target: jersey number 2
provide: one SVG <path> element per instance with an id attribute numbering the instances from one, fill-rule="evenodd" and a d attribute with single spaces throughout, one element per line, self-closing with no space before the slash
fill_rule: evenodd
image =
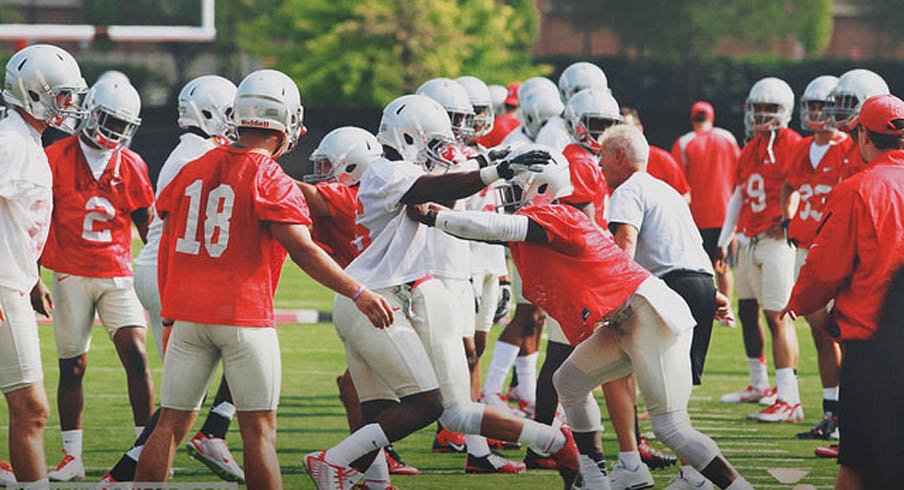
<path id="1" fill-rule="evenodd" d="M 109 229 L 97 231 L 94 228 L 95 222 L 108 222 L 113 220 L 115 216 L 115 208 L 109 200 L 103 197 L 95 196 L 87 200 L 85 207 L 88 212 L 85 217 L 83 223 L 83 230 L 82 237 L 86 240 L 94 242 L 105 243 L 112 242 L 112 231 Z"/>
<path id="2" fill-rule="evenodd" d="M 203 226 L 204 230 L 204 243 L 206 251 L 210 257 L 216 258 L 222 255 L 228 246 L 230 222 L 235 196 L 233 189 L 229 185 L 221 184 L 208 193 Z M 197 230 L 199 223 L 201 198 L 203 183 L 199 178 L 186 188 L 184 195 L 189 198 L 189 205 L 184 236 L 177 239 L 176 251 L 192 255 L 198 255 L 201 243 L 197 239 Z"/>

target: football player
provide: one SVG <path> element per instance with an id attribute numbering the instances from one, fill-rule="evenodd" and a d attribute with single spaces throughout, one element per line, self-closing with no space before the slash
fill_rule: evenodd
<path id="1" fill-rule="evenodd" d="M 585 89 L 594 89 L 605 92 L 609 92 L 607 76 L 597 65 L 587 62 L 574 62 L 563 71 L 558 80 L 558 86 L 561 102 L 566 105 L 572 96 Z M 561 151 L 572 142 L 564 117 L 560 114 L 549 119 L 539 131 L 535 140 L 537 143 L 546 145 Z"/>
<path id="2" fill-rule="evenodd" d="M 139 155 L 126 147 L 140 125 L 141 100 L 135 88 L 120 79 L 110 78 L 96 83 L 84 98 L 88 115 L 82 132 L 58 141 L 46 149 L 54 179 L 54 208 L 48 241 L 40 263 L 53 271 L 54 333 L 59 361 L 60 379 L 57 397 L 63 443 L 64 458 L 49 475 L 50 480 L 67 481 L 85 478 L 82 453 L 83 378 L 86 370 L 94 318 L 97 313 L 116 349 L 126 374 L 136 436 L 140 435 L 154 410 L 153 388 L 146 357 L 146 322 L 143 309 L 134 290 L 131 264 L 132 224 L 136 226 L 143 242 L 147 238 L 149 209 L 153 201 L 153 189 L 149 180 L 147 166 Z"/>
<path id="3" fill-rule="evenodd" d="M 477 142 L 483 146 L 488 148 L 492 148 L 501 144 L 504 138 L 519 126 L 520 122 L 517 115 L 517 111 L 519 104 L 518 92 L 522 84 L 519 82 L 512 82 L 505 89 L 505 95 L 502 99 L 501 107 L 494 108 L 494 117 L 492 130 L 485 135 L 479 137 Z"/>
<path id="4" fill-rule="evenodd" d="M 867 166 L 859 149 L 857 138 L 859 134 L 854 121 L 863 103 L 872 96 L 890 94 L 888 86 L 882 77 L 874 72 L 864 69 L 853 69 L 843 73 L 829 95 L 830 104 L 827 112 L 828 124 L 850 135 L 853 143 L 848 153 L 846 165 L 848 169 L 846 177 L 855 174 Z"/>
<path id="5" fill-rule="evenodd" d="M 25 488 L 46 488 L 48 484 L 44 448 L 44 430 L 50 410 L 43 384 L 43 373 L 36 318 L 28 297 L 31 291 L 35 310 L 49 317 L 51 304 L 50 295 L 39 280 L 38 261 L 46 242 L 50 227 L 53 203 L 52 174 L 41 143 L 41 135 L 49 127 L 56 127 L 71 133 L 77 129 L 67 124 L 84 120 L 84 113 L 78 103 L 87 88 L 77 63 L 70 54 L 57 46 L 35 45 L 20 50 L 9 59 L 5 71 L 5 85 L 2 94 L 3 101 L 10 108 L 7 116 L 0 121 L 0 260 L 4 265 L 0 271 L 0 386 L 9 409 L 9 446 L 12 463 L 0 462 L 0 480 L 4 485 Z"/>
<path id="6" fill-rule="evenodd" d="M 160 419 L 139 458 L 136 481 L 166 481 L 176 447 L 186 436 L 220 360 L 233 397 L 242 434 L 247 486 L 254 488 L 281 488 L 281 475 L 275 447 L 276 417 L 280 386 L 280 354 L 273 314 L 273 295 L 286 253 L 316 281 L 352 299 L 376 330 L 392 324 L 393 313 L 388 303 L 345 273 L 311 238 L 306 226 L 311 224 L 303 194 L 273 159 L 293 150 L 303 130 L 303 110 L 297 85 L 289 76 L 274 70 L 260 70 L 247 75 L 237 89 L 232 118 L 238 132 L 235 144 L 214 148 L 184 167 L 159 195 L 155 207 L 164 224 L 159 253 L 159 275 L 163 317 L 175 320 L 165 359 Z M 193 293 L 202 280 L 210 287 L 202 298 Z"/>
<path id="7" fill-rule="evenodd" d="M 466 358 L 452 303 L 442 284 L 431 276 L 427 229 L 406 217 L 406 207 L 432 201 L 448 202 L 474 194 L 500 178 L 542 167 L 549 159 L 544 152 L 530 152 L 508 160 L 504 152 L 476 158 L 484 165 L 478 170 L 427 175 L 425 167 L 454 165 L 445 155 L 454 140 L 450 119 L 444 108 L 429 97 L 408 94 L 391 102 L 384 110 L 378 138 L 384 146 L 384 158 L 373 160 L 364 174 L 358 192 L 357 240 L 365 249 L 348 267 L 346 271 L 380 294 L 400 313 L 389 330 L 373 330 L 351 306 L 348 299 L 338 295 L 334 302 L 334 324 L 346 347 L 347 361 L 361 400 L 363 427 L 329 450 L 311 453 L 304 458 L 307 469 L 318 488 L 350 488 L 350 481 L 370 465 L 378 450 L 439 418 L 445 428 L 454 432 L 473 433 L 537 446 L 562 457 L 563 473 L 572 479 L 576 465 L 564 465 L 565 459 L 575 457 L 566 434 L 548 426 L 515 418 L 508 413 L 471 402 Z M 373 482 L 384 489 L 389 482 Z"/>
<path id="8" fill-rule="evenodd" d="M 667 183 L 674 189 L 689 203 L 691 199 L 690 192 L 690 188 L 683 171 L 669 152 L 654 145 L 649 145 L 650 152 L 646 172 L 652 176 Z M 637 109 L 630 107 L 621 107 L 621 113 L 625 124 L 636 126 L 643 132 L 643 126 Z"/>
<path id="9" fill-rule="evenodd" d="M 740 242 L 736 274 L 739 314 L 744 332 L 744 343 L 749 367 L 750 381 L 747 388 L 722 396 L 721 401 L 726 403 L 761 402 L 768 407 L 748 417 L 763 422 L 800 422 L 803 417 L 796 372 L 799 356 L 799 347 L 794 324 L 780 317 L 780 313 L 793 287 L 794 251 L 787 242 L 782 226 L 782 217 L 792 214 L 782 208 L 781 192 L 787 170 L 793 159 L 801 139 L 798 133 L 787 127 L 794 105 L 794 94 L 786 82 L 769 76 L 757 82 L 752 86 L 745 104 L 745 127 L 753 136 L 740 155 L 735 182 L 736 186 L 719 241 L 720 249 L 719 260 L 727 255 L 727 247 L 737 227 Z M 773 341 L 773 351 L 778 390 L 770 389 L 764 353 L 765 335 L 759 318 L 760 307 L 764 312 Z"/>
<path id="10" fill-rule="evenodd" d="M 516 212 L 512 215 L 450 210 L 435 206 L 418 209 L 418 221 L 462 238 L 508 243 L 516 266 L 521 270 L 526 296 L 560 320 L 567 339 L 577 348 L 555 374 L 555 385 L 566 411 L 567 418 L 579 439 L 581 475 L 586 488 L 609 488 L 599 439 L 600 411 L 590 391 L 596 386 L 635 371 L 640 389 L 647 400 L 657 437 L 685 458 L 721 488 L 748 489 L 753 487 L 731 467 L 712 440 L 692 428 L 686 409 L 691 390 L 688 354 L 694 320 L 683 299 L 633 261 L 587 216 L 574 206 L 553 202 L 572 193 L 568 162 L 561 154 L 551 151 L 552 161 L 539 173 L 511 178 L 506 204 Z M 528 144 L 512 153 L 529 152 L 537 147 Z"/>

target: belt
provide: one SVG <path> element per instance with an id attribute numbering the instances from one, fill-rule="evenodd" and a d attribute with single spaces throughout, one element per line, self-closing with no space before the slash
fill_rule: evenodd
<path id="1" fill-rule="evenodd" d="M 601 326 L 608 326 L 617 328 L 625 321 L 633 315 L 633 309 L 631 305 L 634 298 L 633 293 L 625 302 L 604 316 L 600 321 Z"/>
<path id="2" fill-rule="evenodd" d="M 433 279 L 432 274 L 428 273 L 416 280 L 397 286 L 390 287 L 390 291 L 399 299 L 402 304 L 402 310 L 405 316 L 412 322 L 421 323 L 425 323 L 426 321 L 413 312 L 413 302 L 412 295 L 414 290 L 422 284 L 429 280 Z"/>

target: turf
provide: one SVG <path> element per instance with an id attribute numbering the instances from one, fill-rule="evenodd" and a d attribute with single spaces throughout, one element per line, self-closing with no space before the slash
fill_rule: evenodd
<path id="1" fill-rule="evenodd" d="M 814 441 L 796 441 L 792 434 L 805 429 L 821 417 L 821 392 L 813 344 L 807 326 L 802 320 L 796 325 L 801 347 L 800 384 L 808 419 L 800 424 L 767 425 L 745 420 L 746 414 L 758 408 L 754 405 L 728 405 L 717 402 L 720 394 L 747 386 L 747 371 L 740 330 L 716 326 L 702 386 L 695 389 L 689 407 L 694 424 L 716 440 L 724 452 L 756 488 L 793 488 L 781 483 L 768 473 L 769 468 L 794 468 L 810 471 L 799 483 L 831 489 L 838 469 L 834 462 L 813 457 Z M 344 413 L 338 397 L 334 378 L 344 369 L 343 348 L 330 324 L 286 325 L 279 326 L 283 373 L 281 401 L 278 418 L 278 449 L 286 488 L 314 488 L 300 462 L 305 453 L 337 443 L 348 433 Z M 112 345 L 100 328 L 96 328 L 86 378 L 84 457 L 89 479 L 96 482 L 132 442 L 133 430 L 124 374 Z M 422 470 L 421 476 L 395 476 L 393 484 L 403 489 L 460 488 L 492 488 L 501 485 L 515 485 L 519 488 L 561 488 L 559 478 L 552 472 L 531 471 L 521 475 L 463 475 L 463 456 L 431 453 L 432 428 L 428 428 L 396 444 L 404 459 Z M 330 309 L 332 295 L 288 264 L 277 292 L 277 308 L 301 308 Z M 40 327 L 47 393 L 51 401 L 51 417 L 46 434 L 46 449 L 50 466 L 60 460 L 61 446 L 55 396 L 59 376 L 51 327 Z M 216 478 L 182 449 L 176 456 L 176 481 L 212 481 Z M 612 426 L 604 420 L 603 444 L 611 462 L 618 455 Z M 159 387 L 162 366 L 154 346 L 149 347 L 155 386 Z M 665 488 L 678 470 L 655 470 L 657 488 Z M 241 446 L 236 429 L 230 433 L 233 452 L 241 462 Z M 6 405 L 0 404 L 0 430 L 6 431 Z M 8 460 L 9 450 L 0 446 L 0 459 Z M 492 350 L 492 344 L 483 358 L 484 373 Z M 505 452 L 511 459 L 521 457 L 522 452 Z M 642 431 L 650 432 L 649 422 L 641 422 Z M 502 329 L 496 326 L 491 336 L 494 340 Z"/>

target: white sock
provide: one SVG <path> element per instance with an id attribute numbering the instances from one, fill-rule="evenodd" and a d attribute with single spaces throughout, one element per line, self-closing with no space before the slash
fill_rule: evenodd
<path id="1" fill-rule="evenodd" d="M 227 401 L 223 401 L 212 408 L 211 412 L 219 415 L 231 421 L 235 415 L 236 411 L 235 406 L 231 403 Z"/>
<path id="2" fill-rule="evenodd" d="M 475 457 L 483 457 L 490 454 L 490 450 L 486 438 L 480 435 L 465 434 L 468 454 Z"/>
<path id="3" fill-rule="evenodd" d="M 65 430 L 61 432 L 64 452 L 69 455 L 80 458 L 82 454 L 83 429 L 75 429 L 73 430 Z"/>
<path id="4" fill-rule="evenodd" d="M 137 462 L 143 449 L 143 445 L 139 445 L 132 448 L 126 453 L 126 456 L 133 460 Z"/>
<path id="5" fill-rule="evenodd" d="M 625 452 L 619 451 L 619 460 L 624 467 L 630 471 L 636 471 L 639 467 L 642 462 L 641 458 L 638 451 L 633 451 Z"/>
<path id="6" fill-rule="evenodd" d="M 748 358 L 750 381 L 750 386 L 763 390 L 769 388 L 769 381 L 767 368 L 764 359 L 756 358 Z"/>
<path id="7" fill-rule="evenodd" d="M 681 468 L 681 473 L 684 479 L 685 479 L 693 485 L 696 486 L 702 486 L 707 480 L 697 469 L 692 466 L 688 465 L 683 465 Z"/>
<path id="8" fill-rule="evenodd" d="M 145 427 L 143 426 L 135 426 L 135 438 L 137 439 L 143 432 Z"/>
<path id="9" fill-rule="evenodd" d="M 517 442 L 527 445 L 534 449 L 536 453 L 551 454 L 557 452 L 566 444 L 566 436 L 559 430 L 547 425 L 531 420 L 524 420 L 524 424 L 520 435 Z"/>
<path id="10" fill-rule="evenodd" d="M 515 367 L 518 377 L 519 384 L 516 388 L 517 395 L 520 400 L 524 400 L 532 404 L 536 401 L 536 396 L 537 376 L 536 369 L 538 353 L 517 357 L 515 361 Z"/>
<path id="11" fill-rule="evenodd" d="M 798 380 L 793 368 L 776 369 L 776 380 L 778 399 L 782 400 L 792 405 L 800 403 L 800 397 L 798 389 Z"/>
<path id="12" fill-rule="evenodd" d="M 378 423 L 372 423 L 362 427 L 335 446 L 327 450 L 325 455 L 325 459 L 332 464 L 343 466 L 347 466 L 354 461 L 370 452 L 384 447 L 390 443 L 383 430 Z"/>
<path id="13" fill-rule="evenodd" d="M 823 388 L 823 399 L 831 401 L 839 401 L 839 386 L 829 388 Z"/>
<path id="14" fill-rule="evenodd" d="M 365 471 L 365 486 L 369 489 L 380 490 L 384 490 L 390 485 L 390 475 L 388 465 L 384 451 L 381 449 L 371 466 Z"/>
<path id="15" fill-rule="evenodd" d="M 610 483 L 608 478 L 601 472 L 597 463 L 589 456 L 581 454 L 579 458 L 580 466 L 580 471 L 585 483 L 584 488 L 601 489 L 606 489 L 610 488 Z"/>
<path id="16" fill-rule="evenodd" d="M 484 385 L 484 394 L 491 395 L 502 393 L 505 379 L 514 364 L 520 350 L 520 347 L 501 341 L 497 341 L 494 350 L 492 359 Z"/>

